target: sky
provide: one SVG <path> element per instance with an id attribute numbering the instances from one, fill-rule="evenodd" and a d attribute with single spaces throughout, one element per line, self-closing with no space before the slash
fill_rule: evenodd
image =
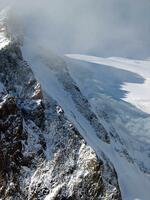
<path id="1" fill-rule="evenodd" d="M 54 0 L 37 0 L 33 2 L 26 0 L 0 0 L 0 8 L 4 8 L 6 6 L 11 5 L 15 14 L 16 14 L 21 22 L 24 26 L 25 34 L 35 43 L 50 49 L 59 54 L 67 54 L 71 53 L 86 54 L 104 57 L 109 57 L 113 56 L 144 59 L 150 57 L 150 0 Z"/>

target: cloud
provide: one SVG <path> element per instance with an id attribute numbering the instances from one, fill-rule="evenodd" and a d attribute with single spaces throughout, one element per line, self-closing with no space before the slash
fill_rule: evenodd
<path id="1" fill-rule="evenodd" d="M 150 0 L 138 0 L 134 1 L 128 0 L 76 0 L 38 0 L 34 1 L 24 0 L 15 0 L 8 1 L 0 1 L 1 6 L 12 3 L 13 1 L 13 9 L 18 15 L 25 27 L 27 36 L 33 39 L 33 43 L 45 46 L 60 54 L 71 53 L 80 53 L 104 56 L 118 56 L 140 58 L 144 58 L 149 57 L 150 37 L 149 38 L 150 30 L 150 22 L 149 24 L 150 16 Z"/>

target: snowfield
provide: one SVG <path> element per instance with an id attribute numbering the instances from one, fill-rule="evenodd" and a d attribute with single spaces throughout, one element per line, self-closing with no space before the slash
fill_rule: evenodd
<path id="1" fill-rule="evenodd" d="M 125 97 L 121 98 L 121 99 L 134 105 L 145 112 L 149 113 L 150 115 L 150 92 L 149 88 L 150 84 L 150 61 L 134 60 L 129 60 L 131 59 L 113 57 L 107 58 L 96 57 L 92 56 L 84 55 L 72 54 L 68 54 L 67 57 L 79 60 L 97 64 L 102 65 L 114 67 L 118 69 L 122 69 L 136 74 L 134 75 L 137 75 L 141 77 L 141 79 L 142 83 L 134 83 L 134 79 L 132 84 L 127 82 L 132 80 L 130 80 L 130 78 L 123 82 L 121 86 L 121 89 L 127 91 L 127 93 Z"/>
<path id="2" fill-rule="evenodd" d="M 99 116 L 102 122 L 101 113 L 104 112 L 109 115 L 109 120 L 105 127 L 112 125 L 122 138 L 127 149 L 132 158 L 136 159 L 142 170 L 143 163 L 148 170 L 148 174 L 144 173 L 142 174 L 138 169 L 137 165 L 134 166 L 116 156 L 116 154 L 110 155 L 111 149 L 108 153 L 110 159 L 113 163 L 117 171 L 122 192 L 123 199 L 135 199 L 148 200 L 150 195 L 148 188 L 150 185 L 149 173 L 150 159 L 148 155 L 150 151 L 150 114 L 149 116 L 150 103 L 149 79 L 150 71 L 149 67 L 150 63 L 149 61 L 139 61 L 120 58 L 108 58 L 108 59 L 82 55 L 66 55 L 67 57 L 75 59 L 80 61 L 67 60 L 69 70 L 72 76 L 78 84 L 82 92 L 90 102 L 95 113 Z M 119 145 L 114 144 L 114 148 L 118 148 Z M 147 189 L 146 193 L 143 193 L 143 189 Z M 104 152 L 106 152 L 105 148 Z"/>

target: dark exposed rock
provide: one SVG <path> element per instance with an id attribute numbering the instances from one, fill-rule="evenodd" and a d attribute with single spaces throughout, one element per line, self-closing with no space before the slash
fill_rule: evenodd
<path id="1" fill-rule="evenodd" d="M 17 107 L 15 98 L 13 97 L 8 97 L 10 96 L 6 97 L 5 98 L 4 102 L 1 102 L 0 111 L 0 152 L 1 156 L 0 169 L 0 174 L 2 175 L 1 179 L 3 180 L 1 186 L 0 184 L 0 188 L 3 188 L 4 184 L 4 182 L 7 189 L 9 184 L 10 183 L 16 186 L 12 188 L 10 189 L 12 190 L 0 190 L 0 195 L 5 195 L 17 193 L 19 189 L 19 184 L 17 178 L 19 171 L 20 168 L 22 164 L 22 157 L 23 159 L 22 150 L 22 142 L 24 133 L 23 132 L 23 119 L 21 115 L 20 111 Z"/>

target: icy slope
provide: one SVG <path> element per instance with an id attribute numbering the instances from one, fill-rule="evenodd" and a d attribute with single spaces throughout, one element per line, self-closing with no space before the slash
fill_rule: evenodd
<path id="1" fill-rule="evenodd" d="M 148 199 L 148 195 L 144 197 L 143 190 L 143 186 L 137 186 L 137 182 L 142 185 L 144 185 L 144 188 L 149 187 L 150 160 L 149 156 L 150 150 L 150 115 L 141 111 L 135 107 L 125 102 L 121 99 L 124 95 L 128 95 L 127 91 L 123 91 L 121 85 L 124 84 L 123 81 L 132 83 L 137 82 L 139 86 L 143 84 L 143 79 L 137 75 L 129 73 L 129 69 L 134 72 L 138 72 L 146 78 L 149 74 L 149 61 L 134 61 L 126 59 L 118 58 L 109 59 L 95 58 L 89 56 L 75 55 L 70 55 L 68 56 L 80 60 L 84 60 L 89 62 L 99 64 L 97 65 L 93 64 L 89 64 L 86 62 L 72 62 L 67 60 L 70 73 L 74 78 L 78 84 L 83 94 L 87 97 L 91 104 L 94 110 L 107 127 L 108 126 L 113 132 L 115 128 L 126 147 L 125 147 L 131 158 L 134 163 L 136 163 L 135 168 L 131 174 L 128 166 L 124 163 L 125 169 L 130 178 L 130 183 L 132 179 L 135 181 L 133 190 L 136 195 L 138 189 L 140 194 L 136 198 Z M 144 175 L 141 174 L 146 181 L 145 184 L 141 182 L 142 178 L 141 179 L 138 172 L 136 172 L 138 166 Z M 117 71 L 115 68 L 107 67 L 108 64 L 117 66 Z M 143 98 L 148 94 L 143 94 L 145 95 L 138 96 L 139 98 Z M 121 164 L 117 171 L 118 175 L 121 168 L 122 170 Z M 118 166 L 119 159 L 114 161 Z M 120 70 L 121 66 L 124 70 Z M 127 183 L 122 185 L 131 184 L 126 182 Z M 129 193 L 126 189 L 126 194 Z M 150 194 L 147 189 L 147 194 Z M 123 182 L 128 180 L 122 180 Z M 116 150 L 119 145 L 117 145 Z M 138 90 L 136 87 L 136 91 Z M 122 190 L 122 194 L 124 193 Z"/>
<path id="2" fill-rule="evenodd" d="M 41 83 L 43 90 L 52 95 L 53 97 L 62 107 L 67 116 L 73 123 L 88 143 L 90 145 L 95 149 L 99 157 L 102 157 L 102 151 L 113 164 L 117 172 L 123 199 L 128 200 L 137 199 L 148 200 L 150 194 L 149 190 L 150 184 L 149 180 L 146 174 L 149 174 L 149 166 L 150 164 L 148 155 L 149 153 L 149 144 L 134 139 L 136 135 L 132 136 L 134 134 L 133 129 L 137 130 L 133 116 L 138 114 L 137 120 L 140 121 L 141 128 L 149 119 L 146 115 L 125 103 L 114 100 L 107 96 L 101 94 L 97 88 L 99 84 L 101 80 L 94 80 L 94 74 L 98 73 L 95 69 L 85 68 L 82 65 L 73 63 L 68 60 L 68 68 L 74 80 L 75 80 L 83 95 L 87 97 L 90 103 L 89 107 L 84 108 L 82 97 L 79 93 L 75 93 L 73 86 L 74 82 L 70 77 L 67 70 L 67 65 L 62 58 L 55 56 L 50 52 L 39 51 L 37 46 L 34 50 L 30 48 L 30 43 L 26 39 L 22 49 L 24 57 L 30 64 L 37 78 Z M 99 121 L 103 125 L 109 136 L 110 142 L 106 143 L 99 138 L 93 126 L 86 117 L 86 112 L 91 106 L 91 112 L 96 113 Z M 124 111 L 127 111 L 127 115 L 124 119 Z M 65 84 L 66 80 L 68 85 L 67 89 Z M 131 125 L 127 123 L 132 119 Z M 133 115 L 130 115 L 131 110 Z M 122 121 L 125 120 L 126 124 Z"/>
<path id="3" fill-rule="evenodd" d="M 149 88 L 150 82 L 150 61 L 134 60 L 127 59 L 121 58 L 103 58 L 91 56 L 74 54 L 66 55 L 68 57 L 79 60 L 97 64 L 102 65 L 109 66 L 135 73 L 137 75 L 141 76 L 141 81 L 144 83 L 137 84 L 139 83 L 134 83 L 134 79 L 133 82 L 129 83 L 127 82 L 131 80 L 127 80 L 121 84 L 121 89 L 127 91 L 127 94 L 122 99 L 136 106 L 145 112 L 150 113 L 150 92 Z M 124 77 L 121 78 L 124 79 Z"/>

